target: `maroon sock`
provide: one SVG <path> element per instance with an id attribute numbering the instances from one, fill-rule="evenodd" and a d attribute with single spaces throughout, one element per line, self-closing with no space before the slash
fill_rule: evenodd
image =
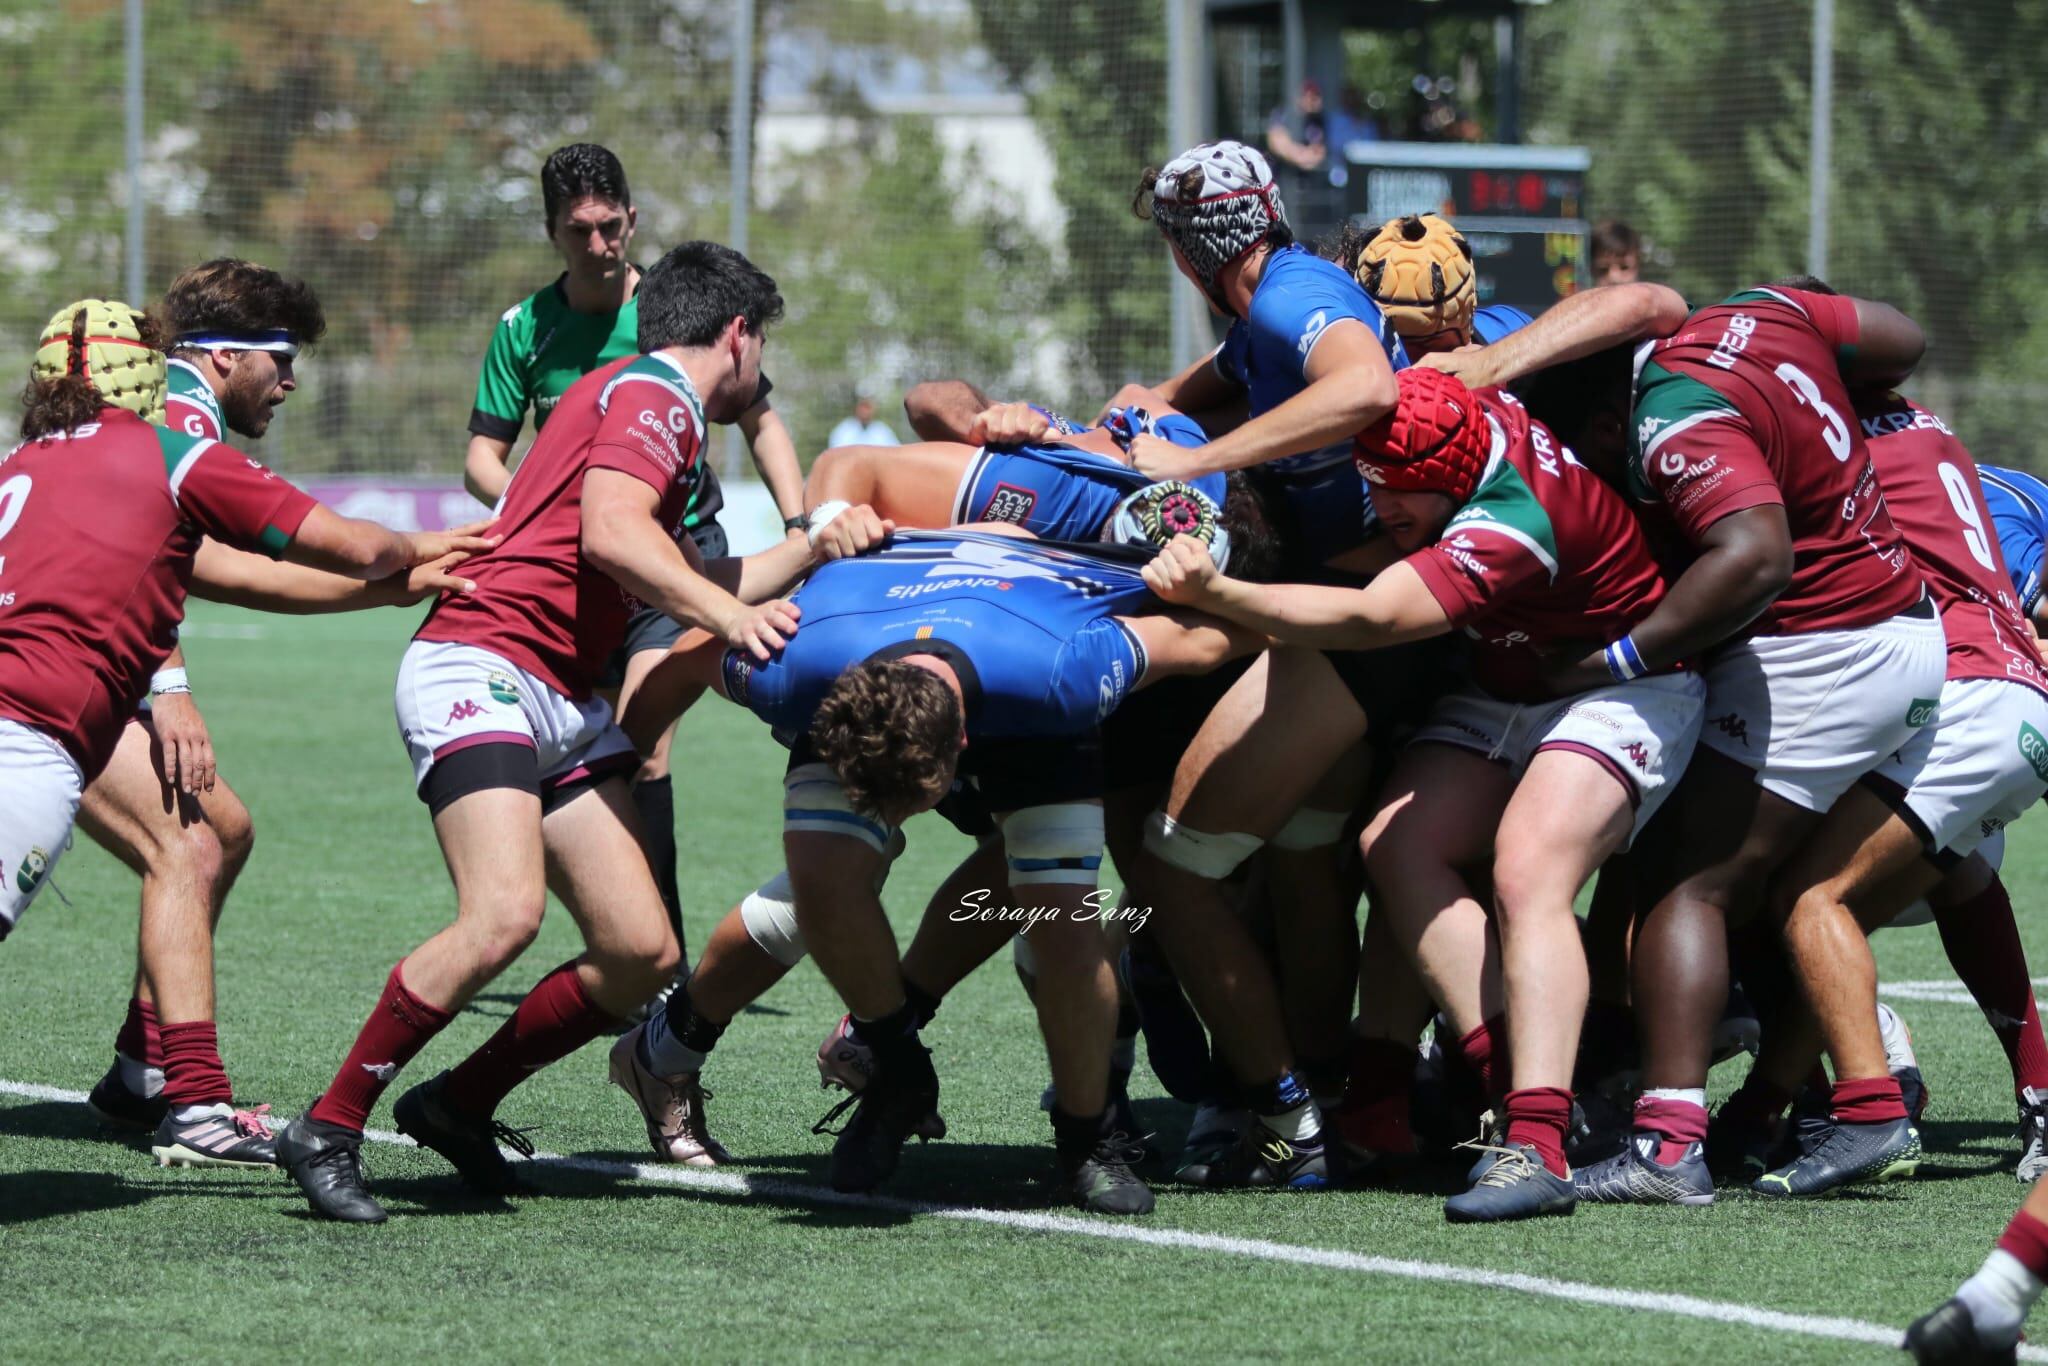
<path id="1" fill-rule="evenodd" d="M 618 1024 L 615 1018 L 594 1003 L 585 992 L 576 971 L 577 959 L 568 961 L 544 976 L 522 1001 L 511 1017 L 483 1046 L 451 1070 L 444 1096 L 452 1107 L 469 1115 L 490 1116 L 509 1092 L 539 1069 L 569 1054 Z"/>
<path id="2" fill-rule="evenodd" d="M 209 1021 L 164 1024 L 161 1029 L 166 1079 L 163 1097 L 172 1105 L 208 1105 L 232 1100 L 232 1089 L 218 1050 L 216 1025 Z"/>
<path id="3" fill-rule="evenodd" d="M 2048 1280 L 2048 1224 L 2023 1209 L 2017 1212 L 1995 1246 L 2016 1258 L 2037 1278 Z"/>
<path id="4" fill-rule="evenodd" d="M 453 1017 L 453 1013 L 427 1002 L 412 993 L 402 982 L 402 961 L 391 971 L 378 1001 L 330 1086 L 308 1113 L 315 1120 L 361 1131 L 387 1084 Z"/>
<path id="5" fill-rule="evenodd" d="M 1935 909 L 1935 918 L 1949 962 L 1982 1011 L 2005 1052 L 2013 1076 L 2015 1093 L 2029 1086 L 2048 1093 L 2048 1053 L 2026 958 L 2016 927 L 2009 894 L 1995 875 L 1989 886 L 1970 900 L 1952 907 Z"/>
<path id="6" fill-rule="evenodd" d="M 1834 1083 L 1831 1092 L 1831 1115 L 1837 1122 L 1862 1124 L 1887 1122 L 1907 1117 L 1900 1086 L 1895 1078 L 1887 1075 L 1882 1077 L 1847 1080 Z"/>
<path id="7" fill-rule="evenodd" d="M 164 1052 L 157 1013 L 153 1004 L 138 997 L 131 997 L 125 1019 L 117 1034 L 114 1046 L 117 1054 L 141 1065 L 161 1070 L 164 1066 Z"/>
<path id="8" fill-rule="evenodd" d="M 1661 1140 L 1654 1161 L 1668 1166 L 1679 1160 L 1691 1143 L 1704 1141 L 1707 1133 L 1708 1115 L 1704 1107 L 1690 1102 L 1662 1097 L 1639 1097 L 1635 1102 L 1632 1124 L 1634 1129 L 1657 1134 Z"/>
<path id="9" fill-rule="evenodd" d="M 1464 1063 L 1476 1076 L 1486 1097 L 1490 1099 L 1500 1094 L 1495 1086 L 1494 1063 L 1497 1049 L 1504 1044 L 1506 1029 L 1505 1015 L 1496 1015 L 1486 1020 L 1458 1040 L 1457 1051 Z"/>
<path id="10" fill-rule="evenodd" d="M 1533 1147 L 1553 1175 L 1567 1177 L 1571 1174 L 1563 1152 L 1563 1141 L 1570 1118 L 1572 1099 L 1569 1090 L 1553 1087 L 1513 1089 L 1506 1094 L 1508 1125 L 1506 1140 L 1509 1145 L 1527 1144 Z"/>
<path id="11" fill-rule="evenodd" d="M 1333 1114 L 1347 1142 L 1374 1152 L 1405 1153 L 1414 1152 L 1411 1099 L 1417 1054 L 1413 1045 L 1386 1039 L 1352 1039 L 1349 1050 L 1347 1082 L 1343 1102 Z"/>

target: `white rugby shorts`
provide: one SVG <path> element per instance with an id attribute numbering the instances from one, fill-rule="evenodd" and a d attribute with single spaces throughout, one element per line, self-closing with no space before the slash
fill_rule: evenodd
<path id="1" fill-rule="evenodd" d="M 1759 787 L 1809 811 L 1824 812 L 1860 777 L 1901 749 L 1917 730 L 1936 719 L 1946 671 L 1946 643 L 1940 620 L 1924 605 L 1863 629 L 1756 637 L 1722 647 L 1706 664 L 1707 701 L 1700 743 L 1753 771 Z"/>
<path id="2" fill-rule="evenodd" d="M 79 764 L 61 744 L 41 731 L 10 720 L 0 719 L 0 938 L 4 938 L 46 884 L 61 855 L 70 846 L 74 821 L 85 785 Z"/>
<path id="3" fill-rule="evenodd" d="M 473 745 L 508 742 L 535 749 L 542 792 L 596 773 L 630 770 L 637 765 L 637 752 L 613 718 L 609 704 L 595 696 L 580 702 L 564 696 L 548 683 L 493 652 L 467 644 L 413 640 L 405 651 L 397 678 L 394 701 L 398 727 L 413 765 L 417 792 L 436 762 Z"/>
<path id="4" fill-rule="evenodd" d="M 1698 674 L 1685 672 L 1647 677 L 1548 702 L 1516 704 L 1474 692 L 1459 693 L 1440 700 L 1410 740 L 1457 746 L 1505 764 L 1518 779 L 1539 751 L 1557 749 L 1582 753 L 1607 767 L 1628 791 L 1636 812 L 1631 839 L 1653 815 L 1683 771 L 1699 738 L 1707 689 Z"/>
<path id="5" fill-rule="evenodd" d="M 1929 852 L 1966 856 L 1986 838 L 2020 816 L 2048 790 L 2048 696 L 2024 684 L 1999 678 L 1951 679 L 1942 686 L 1938 721 L 1917 731 L 1895 755 L 1876 766 L 1871 776 L 1895 795 L 1927 841 Z"/>

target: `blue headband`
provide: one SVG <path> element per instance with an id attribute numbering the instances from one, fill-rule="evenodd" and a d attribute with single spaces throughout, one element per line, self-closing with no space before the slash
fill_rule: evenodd
<path id="1" fill-rule="evenodd" d="M 287 329 L 274 329 L 242 334 L 202 331 L 181 335 L 174 343 L 174 347 L 207 350 L 223 349 L 270 352 L 294 359 L 300 351 L 300 344 Z"/>

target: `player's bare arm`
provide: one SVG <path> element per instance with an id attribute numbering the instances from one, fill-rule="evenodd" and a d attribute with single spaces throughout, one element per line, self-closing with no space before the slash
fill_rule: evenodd
<path id="1" fill-rule="evenodd" d="M 1794 566 L 1791 535 L 1783 505 L 1769 504 L 1736 511 L 1707 527 L 1701 554 L 1683 572 L 1657 607 L 1629 633 L 1647 671 L 1657 672 L 1700 657 L 1707 649 L 1730 637 L 1764 612 L 1789 584 Z M 1613 679 L 1603 651 L 1597 651 L 1553 673 L 1551 681 L 1560 695 L 1606 685 Z"/>
<path id="2" fill-rule="evenodd" d="M 206 538 L 194 560 L 191 594 L 202 599 L 282 614 L 312 614 L 415 604 L 442 592 L 470 592 L 475 583 L 450 571 L 470 557 L 469 552 L 457 551 L 382 579 L 366 581 L 305 566 L 283 563 Z"/>
<path id="3" fill-rule="evenodd" d="M 881 518 L 867 505 L 851 507 L 824 505 L 811 514 L 816 529 L 804 537 L 790 537 L 765 551 L 743 557 L 735 556 L 700 562 L 695 544 L 687 541 L 682 545 L 691 567 L 745 604 L 760 603 L 781 595 L 818 564 L 861 553 L 880 545 L 894 529 L 894 522 Z"/>
<path id="4" fill-rule="evenodd" d="M 1243 392 L 1216 370 L 1216 353 L 1213 349 L 1155 387 L 1162 399 L 1176 410 L 1193 415 L 1229 407 L 1241 400 Z M 1095 418 L 1098 425 L 1116 403 L 1113 398 Z"/>
<path id="5" fill-rule="evenodd" d="M 1844 379 L 1853 384 L 1890 387 L 1902 382 L 1915 370 L 1926 349 L 1925 333 L 1912 318 L 1888 304 L 1859 298 L 1850 300 L 1857 313 L 1858 337 L 1853 358 L 1841 367 Z"/>
<path id="6" fill-rule="evenodd" d="M 748 445 L 754 465 L 786 525 L 804 517 L 804 478 L 793 441 L 786 425 L 767 400 L 762 400 L 743 413 L 737 423 Z M 788 526 L 790 539 L 794 539 L 802 527 Z"/>
<path id="7" fill-rule="evenodd" d="M 1595 287 L 1565 298 L 1528 324 L 1490 345 L 1422 356 L 1416 363 L 1455 374 L 1470 387 L 1505 384 L 1546 367 L 1578 359 L 1617 344 L 1672 335 L 1688 316 L 1685 301 L 1676 291 L 1659 284 L 1633 283 Z"/>
<path id="8" fill-rule="evenodd" d="M 1134 467 L 1155 478 L 1183 478 L 1252 467 L 1274 459 L 1315 450 L 1344 440 L 1378 420 L 1395 405 L 1396 389 L 1392 367 L 1375 336 L 1357 319 L 1344 319 L 1331 323 L 1316 342 L 1305 367 L 1306 387 L 1293 397 L 1202 447 L 1180 447 L 1162 438 L 1141 435 L 1133 439 L 1129 450 Z M 1183 411 L 1205 405 L 1167 394 L 1174 407 Z"/>
<path id="9" fill-rule="evenodd" d="M 1326 649 L 1371 649 L 1442 634 L 1450 629 L 1450 621 L 1415 569 L 1399 562 L 1361 589 L 1295 584 L 1253 584 L 1218 573 L 1206 547 L 1191 537 L 1176 537 L 1143 571 L 1147 583 L 1163 600 L 1208 612 L 1262 633 L 1280 642 Z"/>
<path id="10" fill-rule="evenodd" d="M 581 548 L 591 563 L 642 601 L 656 607 L 679 622 L 711 629 L 727 642 L 765 660 L 797 629 L 797 609 L 779 598 L 751 607 L 722 586 L 692 569 L 684 553 L 655 519 L 660 496 L 652 486 L 632 475 L 609 469 L 594 469 L 585 474 L 581 507 Z"/>
<path id="11" fill-rule="evenodd" d="M 970 428 L 976 416 L 991 406 L 994 400 L 973 385 L 963 380 L 951 379 L 919 382 L 904 398 L 905 417 L 913 431 L 924 441 L 968 442 Z"/>
<path id="12" fill-rule="evenodd" d="M 471 436 L 466 450 L 464 464 L 464 485 L 469 493 L 487 506 L 495 506 L 510 479 L 509 460 L 513 444 L 511 440 L 477 434 Z"/>
<path id="13" fill-rule="evenodd" d="M 283 553 L 285 560 L 359 580 L 380 580 L 418 565 L 428 564 L 456 552 L 474 554 L 495 547 L 503 537 L 484 534 L 492 523 L 488 520 L 446 531 L 408 533 L 395 531 L 373 522 L 342 516 L 316 503 Z"/>

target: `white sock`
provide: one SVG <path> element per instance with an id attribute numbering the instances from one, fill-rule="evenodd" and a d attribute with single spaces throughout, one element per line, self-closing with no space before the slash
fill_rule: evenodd
<path id="1" fill-rule="evenodd" d="M 648 1021 L 642 1037 L 643 1060 L 653 1072 L 662 1078 L 700 1072 L 706 1062 L 706 1054 L 685 1046 L 669 1027 L 668 1012 L 665 1008 L 656 1012 Z"/>
<path id="2" fill-rule="evenodd" d="M 116 1061 L 122 1085 L 132 1093 L 146 1098 L 154 1098 L 162 1092 L 165 1084 L 165 1072 L 160 1068 L 149 1067 L 138 1061 L 117 1052 Z"/>
<path id="3" fill-rule="evenodd" d="M 184 1105 L 173 1107 L 171 1114 L 172 1122 L 178 1124 L 189 1123 L 208 1118 L 224 1118 L 232 1114 L 232 1107 L 226 1103 L 209 1103 L 193 1105 Z"/>
<path id="4" fill-rule="evenodd" d="M 1643 1090 L 1640 1094 L 1640 1100 L 1650 1100 L 1671 1101 L 1689 1104 L 1704 1110 L 1706 1106 L 1706 1092 L 1704 1088 L 1655 1088 Z"/>
<path id="5" fill-rule="evenodd" d="M 1311 1145 L 1320 1141 L 1321 1127 L 1319 1110 L 1312 1098 L 1279 1115 L 1261 1116 L 1262 1123 L 1278 1135 L 1298 1145 Z"/>
<path id="6" fill-rule="evenodd" d="M 2017 1341 L 2028 1312 L 2043 1291 L 2044 1283 L 2013 1255 L 1999 1248 L 1993 1251 L 1978 1272 L 1960 1287 L 1956 1297 L 1968 1305 L 1982 1345 L 2006 1347 Z"/>

